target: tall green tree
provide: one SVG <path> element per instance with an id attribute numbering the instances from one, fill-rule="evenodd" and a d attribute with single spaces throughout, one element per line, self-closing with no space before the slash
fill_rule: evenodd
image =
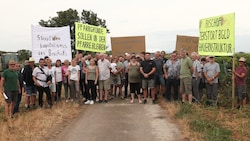
<path id="1" fill-rule="evenodd" d="M 75 51 L 76 53 L 75 46 L 75 27 L 74 23 L 77 22 L 86 23 L 91 25 L 100 26 L 107 29 L 107 33 L 109 33 L 109 30 L 106 25 L 106 20 L 102 19 L 97 16 L 97 14 L 92 11 L 82 10 L 81 14 L 79 15 L 78 11 L 70 8 L 71 9 L 69 9 L 65 11 L 61 11 L 57 12 L 57 16 L 53 17 L 50 17 L 49 20 L 40 20 L 39 25 L 43 26 L 44 27 L 60 27 L 69 25 L 70 27 L 71 40 L 72 54 L 74 55 Z"/>
<path id="2" fill-rule="evenodd" d="M 30 50 L 20 49 L 22 50 L 18 50 L 17 52 L 18 54 L 18 58 L 19 62 L 25 62 L 23 61 L 28 60 L 31 55 L 32 55 Z"/>

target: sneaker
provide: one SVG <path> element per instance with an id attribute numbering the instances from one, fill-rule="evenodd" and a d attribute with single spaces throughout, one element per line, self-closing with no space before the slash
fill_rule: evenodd
<path id="1" fill-rule="evenodd" d="M 96 101 L 97 102 L 99 102 L 99 98 L 97 96 Z"/>
<path id="2" fill-rule="evenodd" d="M 90 103 L 90 105 L 93 105 L 94 104 L 94 100 L 91 100 Z"/>
<path id="3" fill-rule="evenodd" d="M 74 102 L 73 98 L 72 100 L 71 98 L 71 102 Z"/>
<path id="4" fill-rule="evenodd" d="M 104 100 L 104 103 L 108 103 L 108 101 L 106 100 Z"/>
<path id="5" fill-rule="evenodd" d="M 146 98 L 143 102 L 143 104 L 146 104 L 147 102 Z"/>
<path id="6" fill-rule="evenodd" d="M 101 103 L 104 101 L 102 100 L 97 101 L 100 103 Z"/>
<path id="7" fill-rule="evenodd" d="M 135 102 L 132 100 L 129 102 L 132 104 Z"/>
<path id="8" fill-rule="evenodd" d="M 84 104 L 90 104 L 91 101 L 90 100 L 86 100 L 88 101 L 84 102 Z"/>
<path id="9" fill-rule="evenodd" d="M 67 98 L 66 103 L 68 103 L 68 99 Z"/>

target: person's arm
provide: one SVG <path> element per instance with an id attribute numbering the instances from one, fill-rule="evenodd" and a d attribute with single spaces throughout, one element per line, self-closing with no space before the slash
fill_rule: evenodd
<path id="1" fill-rule="evenodd" d="M 3 95 L 4 91 L 4 84 L 5 78 L 3 77 L 1 77 L 0 89 L 3 91 L 1 92 Z"/>
<path id="2" fill-rule="evenodd" d="M 125 72 L 128 73 L 130 67 L 130 63 L 128 63 L 126 68 Z"/>
<path id="3" fill-rule="evenodd" d="M 68 69 L 68 82 L 70 85 L 70 80 L 71 74 L 70 69 Z"/>
<path id="4" fill-rule="evenodd" d="M 147 74 L 149 76 L 153 74 L 154 72 L 155 74 L 156 68 L 154 66 L 151 71 Z"/>
<path id="5" fill-rule="evenodd" d="M 98 80 L 99 74 L 99 70 L 97 66 L 96 68 L 96 76 L 94 84 L 96 85 Z"/>
<path id="6" fill-rule="evenodd" d="M 166 66 L 168 65 L 164 64 L 163 66 L 163 70 L 165 79 L 168 79 L 167 67 Z"/>
<path id="7" fill-rule="evenodd" d="M 80 81 L 80 68 L 78 71 L 78 84 Z"/>
<path id="8" fill-rule="evenodd" d="M 85 78 L 85 84 L 88 84 L 87 77 L 88 79 L 88 69 L 86 69 Z"/>
<path id="9" fill-rule="evenodd" d="M 18 91 L 19 95 L 21 93 L 21 89 L 20 84 L 18 79 L 17 79 Z"/>

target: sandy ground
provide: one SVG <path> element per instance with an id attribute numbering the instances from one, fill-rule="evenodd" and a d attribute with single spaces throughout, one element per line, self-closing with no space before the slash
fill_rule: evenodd
<path id="1" fill-rule="evenodd" d="M 55 136 L 46 137 L 44 140 L 59 141 L 178 141 L 182 140 L 180 136 L 181 132 L 175 124 L 171 122 L 165 111 L 157 104 L 152 105 L 150 99 L 146 105 L 137 103 L 131 104 L 129 100 L 115 99 L 106 104 L 102 103 L 101 104 L 97 103 L 93 105 L 84 105 L 84 110 L 76 119 L 69 123 L 65 126 L 60 127 Z"/>

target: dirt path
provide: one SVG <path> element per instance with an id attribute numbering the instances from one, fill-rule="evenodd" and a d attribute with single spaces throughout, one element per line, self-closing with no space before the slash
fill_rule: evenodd
<path id="1" fill-rule="evenodd" d="M 128 100 L 121 100 L 115 99 L 106 104 L 102 104 L 86 105 L 88 106 L 84 112 L 76 119 L 62 130 L 55 138 L 49 139 L 55 141 L 118 141 L 180 141 L 180 132 L 176 125 L 172 123 L 165 112 L 161 109 L 159 105 L 152 105 L 148 99 L 148 104 L 130 104 Z"/>

